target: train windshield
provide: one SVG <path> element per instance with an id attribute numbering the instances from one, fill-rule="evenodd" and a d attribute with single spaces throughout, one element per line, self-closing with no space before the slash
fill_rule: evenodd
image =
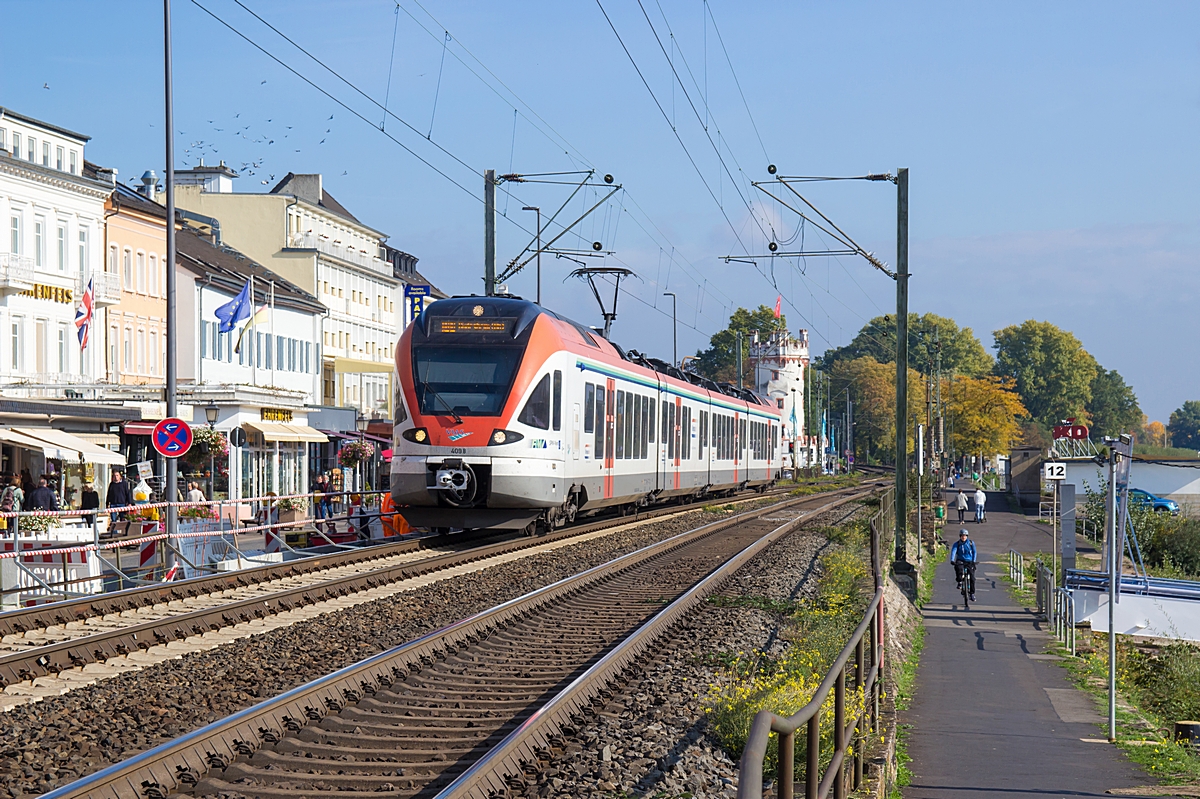
<path id="1" fill-rule="evenodd" d="M 416 393 L 421 413 L 425 415 L 496 416 L 502 412 L 513 378 L 522 358 L 523 347 L 418 345 L 413 347 L 413 362 Z"/>

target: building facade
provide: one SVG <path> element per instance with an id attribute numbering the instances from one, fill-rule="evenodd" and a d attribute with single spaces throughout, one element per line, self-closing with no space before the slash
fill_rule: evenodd
<path id="1" fill-rule="evenodd" d="M 786 329 L 773 332 L 762 340 L 756 332 L 750 348 L 750 360 L 754 373 L 756 391 L 772 400 L 783 412 L 784 426 L 783 430 L 784 452 L 792 455 L 792 466 L 798 468 L 816 463 L 816 445 L 809 438 L 805 429 L 805 371 L 809 364 L 808 330 L 800 329 L 794 338 Z"/>
<path id="2" fill-rule="evenodd" d="M 400 326 L 402 302 L 392 264 L 384 258 L 384 234 L 360 222 L 323 188 L 321 174 L 289 174 L 267 193 L 233 193 L 234 172 L 222 164 L 215 167 L 203 165 L 177 173 L 177 203 L 182 209 L 216 219 L 225 242 L 317 298 L 327 311 L 319 338 L 322 375 L 319 403 L 332 406 L 350 405 L 373 417 L 390 418 L 392 360 Z"/>
<path id="3" fill-rule="evenodd" d="M 75 309 L 81 291 L 94 275 L 103 281 L 102 243 L 105 203 L 113 188 L 111 172 L 84 165 L 85 147 L 90 137 L 0 108 L 0 217 L 4 230 L 0 243 L 0 381 L 7 395 L 50 398 L 72 396 L 106 376 L 101 346 L 80 350 L 74 325 Z"/>
<path id="4" fill-rule="evenodd" d="M 153 174 L 148 172 L 141 193 L 119 185 L 115 187 L 106 204 L 105 221 L 105 267 L 93 283 L 98 306 L 106 308 L 104 321 L 96 329 L 105 359 L 106 382 L 124 385 L 163 385 L 165 381 L 166 327 L 166 209 L 157 202 Z"/>

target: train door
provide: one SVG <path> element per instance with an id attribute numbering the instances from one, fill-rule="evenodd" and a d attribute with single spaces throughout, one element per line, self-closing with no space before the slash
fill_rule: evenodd
<path id="1" fill-rule="evenodd" d="M 573 403 L 572 430 L 572 458 L 578 461 L 580 457 L 581 437 L 581 409 L 579 403 Z"/>
<path id="2" fill-rule="evenodd" d="M 667 410 L 667 404 L 664 398 L 663 385 L 660 380 L 656 386 L 656 390 L 652 400 L 652 406 L 655 410 L 650 419 L 650 440 L 653 444 L 650 454 L 654 461 L 655 481 L 654 485 L 656 492 L 662 491 L 666 485 L 666 454 L 667 440 L 666 436 Z"/>
<path id="3" fill-rule="evenodd" d="M 606 385 L 604 450 L 603 456 L 604 470 L 604 498 L 610 498 L 614 497 L 614 476 L 613 472 L 615 452 L 614 448 L 615 428 L 615 382 L 614 378 L 607 378 Z"/>
<path id="4" fill-rule="evenodd" d="M 673 488 L 677 490 L 681 487 L 681 476 L 680 472 L 682 451 L 682 397 L 675 397 L 674 404 L 670 406 L 671 417 L 672 449 L 672 461 L 674 469 L 673 480 Z"/>
<path id="5" fill-rule="evenodd" d="M 740 423 L 740 415 L 735 411 L 733 418 L 732 430 L 733 456 L 733 482 L 736 484 L 740 482 L 739 475 L 739 469 L 741 458 Z"/>

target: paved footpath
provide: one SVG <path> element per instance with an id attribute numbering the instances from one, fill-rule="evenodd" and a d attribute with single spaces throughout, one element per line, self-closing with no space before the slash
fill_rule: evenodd
<path id="1" fill-rule="evenodd" d="M 900 721 L 912 725 L 908 747 L 914 779 L 903 791 L 904 799 L 957 799 L 1013 797 L 1101 797 L 1110 789 L 1152 785 L 1152 781 L 1117 749 L 1105 743 L 1104 720 L 1090 696 L 1073 687 L 1065 670 L 1043 651 L 1053 639 L 1030 610 L 1016 604 L 1001 577 L 1007 572 L 1007 553 L 1010 548 L 1025 552 L 1050 550 L 1050 527 L 1009 511 L 1003 494 L 988 492 L 986 523 L 965 523 L 981 555 L 977 575 L 977 602 L 964 612 L 950 563 L 942 563 L 935 574 L 933 597 L 923 610 L 927 630 L 914 701 Z M 948 520 L 944 536 L 957 538 L 958 522 Z"/>

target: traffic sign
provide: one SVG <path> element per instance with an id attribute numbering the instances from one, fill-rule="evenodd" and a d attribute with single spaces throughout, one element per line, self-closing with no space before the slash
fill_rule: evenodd
<path id="1" fill-rule="evenodd" d="M 1043 464 L 1043 478 L 1048 481 L 1062 481 L 1066 479 L 1066 464 L 1062 462 L 1047 462 Z"/>
<path id="2" fill-rule="evenodd" d="M 158 422 L 155 426 L 152 433 L 152 442 L 156 451 L 168 458 L 177 458 L 185 454 L 193 444 L 193 432 L 186 422 L 177 418 L 166 418 Z"/>

